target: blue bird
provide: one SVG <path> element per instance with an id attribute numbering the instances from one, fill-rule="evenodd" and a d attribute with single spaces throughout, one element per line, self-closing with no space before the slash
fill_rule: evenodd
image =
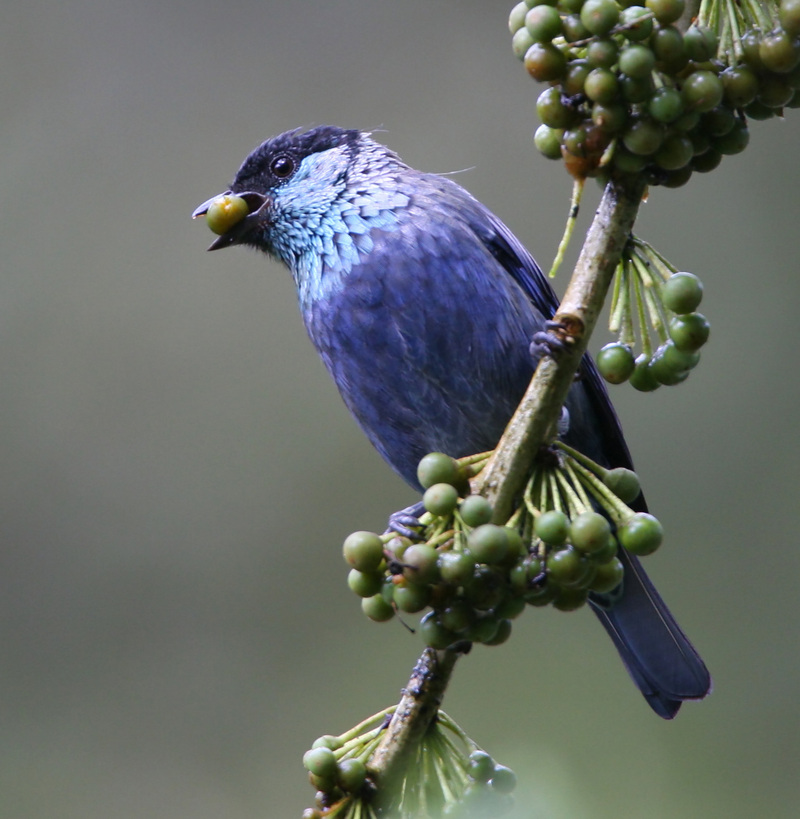
<path id="1" fill-rule="evenodd" d="M 419 489 L 415 468 L 423 455 L 438 450 L 457 458 L 494 448 L 522 396 L 537 364 L 529 345 L 558 307 L 558 299 L 532 256 L 496 216 L 451 179 L 415 170 L 365 132 L 326 126 L 293 130 L 267 140 L 245 159 L 229 190 L 245 199 L 249 213 L 218 238 L 209 249 L 247 244 L 283 262 L 292 272 L 306 329 L 352 414 L 381 455 L 410 485 Z M 635 558 L 619 550 L 626 569 L 621 587 L 609 595 L 593 595 L 589 602 L 615 644 L 630 675 L 655 712 L 668 720 L 676 714 L 683 700 L 703 698 L 712 687 L 708 671 Z M 586 355 L 567 402 L 569 429 L 564 439 L 590 457 L 610 467 L 632 465 L 616 414 L 592 360 Z M 205 214 L 213 199 L 196 209 L 194 216 Z M 637 509 L 646 509 L 640 496 Z"/>

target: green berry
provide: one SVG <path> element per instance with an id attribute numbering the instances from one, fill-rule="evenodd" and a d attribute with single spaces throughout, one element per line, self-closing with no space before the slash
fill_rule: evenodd
<path id="1" fill-rule="evenodd" d="M 525 68 L 532 77 L 538 81 L 543 82 L 561 79 L 566 72 L 567 60 L 564 54 L 555 46 L 550 43 L 534 43 L 527 51 L 524 58 Z"/>
<path id="2" fill-rule="evenodd" d="M 339 785 L 346 793 L 356 793 L 360 791 L 366 780 L 366 766 L 361 760 L 354 758 L 349 758 L 342 760 L 339 764 Z"/>
<path id="3" fill-rule="evenodd" d="M 720 75 L 723 86 L 725 102 L 735 108 L 740 108 L 749 104 L 755 99 L 759 88 L 758 78 L 752 69 L 745 65 L 737 65 L 726 68 Z"/>
<path id="4" fill-rule="evenodd" d="M 660 346 L 656 351 L 650 364 L 651 372 L 662 385 L 672 386 L 681 383 L 688 377 L 689 366 L 685 366 L 681 357 L 685 355 L 696 355 L 698 359 L 693 362 L 692 367 L 699 359 L 699 354 L 690 354 L 680 353 L 671 341 Z M 670 355 L 671 351 L 676 355 Z"/>
<path id="5" fill-rule="evenodd" d="M 565 40 L 570 43 L 587 39 L 592 35 L 584 26 L 578 13 L 572 13 L 563 18 L 562 23 Z"/>
<path id="6" fill-rule="evenodd" d="M 519 616 L 525 608 L 525 601 L 519 597 L 510 597 L 503 601 L 495 608 L 493 613 L 502 620 L 504 619 L 513 620 Z"/>
<path id="7" fill-rule="evenodd" d="M 718 167 L 722 159 L 722 153 L 715 148 L 711 148 L 692 158 L 691 166 L 692 170 L 697 172 L 704 173 L 712 171 Z"/>
<path id="8" fill-rule="evenodd" d="M 629 346 L 618 342 L 612 342 L 604 346 L 598 353 L 596 357 L 596 362 L 598 369 L 605 380 L 613 384 L 619 384 L 625 382 L 631 375 L 635 366 L 634 356 Z"/>
<path id="9" fill-rule="evenodd" d="M 649 555 L 659 547 L 663 539 L 663 528 L 658 520 L 648 513 L 639 513 L 633 514 L 633 517 L 617 531 L 620 543 L 627 551 L 640 556 Z"/>
<path id="10" fill-rule="evenodd" d="M 437 483 L 448 483 L 458 486 L 462 479 L 458 463 L 451 457 L 442 453 L 431 453 L 426 455 L 420 460 L 417 470 L 417 477 L 422 487 L 426 489 Z"/>
<path id="11" fill-rule="evenodd" d="M 403 555 L 403 575 L 409 584 L 424 585 L 435 581 L 440 577 L 437 564 L 438 553 L 435 548 L 425 543 L 413 544 L 406 549 Z"/>
<path id="12" fill-rule="evenodd" d="M 567 612 L 576 610 L 585 604 L 588 596 L 588 589 L 576 588 L 557 588 L 552 603 L 553 607 L 561 611 Z"/>
<path id="13" fill-rule="evenodd" d="M 560 546 L 566 543 L 569 535 L 570 521 L 566 514 L 558 510 L 548 510 L 539 515 L 535 520 L 534 529 L 534 533 L 543 541 L 548 544 L 556 546 Z"/>
<path id="14" fill-rule="evenodd" d="M 437 516 L 446 517 L 450 515 L 455 509 L 458 503 L 458 491 L 452 484 L 446 483 L 438 483 L 428 488 L 423 495 L 423 504 L 426 510 Z"/>
<path id="15" fill-rule="evenodd" d="M 585 79 L 584 86 L 584 92 L 590 100 L 607 104 L 614 102 L 618 98 L 620 91 L 620 87 L 615 73 L 606 68 L 594 68 L 588 74 Z"/>
<path id="16" fill-rule="evenodd" d="M 495 763 L 491 756 L 487 753 L 481 750 L 475 750 L 470 754 L 468 763 L 467 772 L 468 776 L 476 782 L 481 783 L 487 783 L 494 773 Z"/>
<path id="17" fill-rule="evenodd" d="M 378 594 L 371 597 L 362 599 L 361 604 L 363 613 L 370 619 L 376 622 L 384 622 L 389 620 L 394 616 L 395 612 L 393 607 L 390 603 L 386 601 L 382 594 Z"/>
<path id="18" fill-rule="evenodd" d="M 535 43 L 548 43 L 562 33 L 561 17 L 557 9 L 552 6 L 539 4 L 528 10 L 525 20 L 525 26 Z"/>
<path id="19" fill-rule="evenodd" d="M 533 45 L 534 41 L 527 29 L 522 27 L 512 36 L 512 50 L 515 56 L 520 60 L 524 60 L 525 55 L 530 47 Z"/>
<path id="20" fill-rule="evenodd" d="M 506 642 L 510 636 L 512 629 L 512 622 L 508 619 L 498 619 L 497 628 L 494 635 L 489 639 L 482 641 L 484 645 L 491 646 L 499 645 Z"/>
<path id="21" fill-rule="evenodd" d="M 488 523 L 477 527 L 468 536 L 468 546 L 471 554 L 478 563 L 484 563 L 494 565 L 503 562 L 508 553 L 508 539 L 505 527 Z"/>
<path id="22" fill-rule="evenodd" d="M 699 26 L 692 25 L 684 35 L 684 40 L 689 58 L 695 62 L 703 63 L 717 56 L 718 40 L 716 33 L 711 29 Z"/>
<path id="23" fill-rule="evenodd" d="M 544 125 L 554 128 L 562 129 L 568 127 L 576 122 L 577 112 L 565 100 L 557 86 L 551 86 L 541 92 L 537 100 L 536 106 L 537 114 Z"/>
<path id="24" fill-rule="evenodd" d="M 664 26 L 655 30 L 651 38 L 650 45 L 655 55 L 658 68 L 671 75 L 675 75 L 685 67 L 689 59 L 683 37 L 680 31 L 672 26 Z"/>
<path id="25" fill-rule="evenodd" d="M 475 568 L 475 559 L 469 554 L 462 552 L 449 551 L 440 553 L 438 557 L 439 572 L 442 580 L 447 583 L 454 585 L 462 585 L 467 582 L 472 578 Z"/>
<path id="26" fill-rule="evenodd" d="M 676 272 L 663 285 L 661 291 L 662 300 L 666 308 L 677 314 L 684 314 L 694 312 L 701 302 L 703 294 L 703 286 L 698 277 L 688 272 Z"/>
<path id="27" fill-rule="evenodd" d="M 648 10 L 652 11 L 656 19 L 660 24 L 665 25 L 676 22 L 680 18 L 683 13 L 685 6 L 684 0 L 646 0 L 646 6 Z"/>
<path id="28" fill-rule="evenodd" d="M 599 68 L 612 68 L 616 63 L 618 59 L 618 47 L 615 41 L 610 38 L 593 38 L 589 43 L 587 47 L 586 59 L 591 66 Z"/>
<path id="29" fill-rule="evenodd" d="M 457 598 L 449 605 L 438 611 L 439 620 L 443 627 L 453 632 L 460 632 L 469 627 L 474 619 L 474 611 L 464 599 Z"/>
<path id="30" fill-rule="evenodd" d="M 685 80 L 681 92 L 687 109 L 702 112 L 709 111 L 718 106 L 722 100 L 723 94 L 723 85 L 718 76 L 711 71 L 705 70 L 698 70 L 689 75 Z"/>
<path id="31" fill-rule="evenodd" d="M 639 44 L 634 44 L 625 48 L 620 52 L 619 59 L 619 70 L 626 75 L 633 78 L 642 79 L 650 76 L 655 64 L 655 57 L 652 51 L 646 46 Z"/>
<path id="32" fill-rule="evenodd" d="M 671 321 L 669 327 L 669 335 L 678 350 L 685 352 L 696 352 L 707 342 L 710 331 L 710 326 L 706 318 L 701 313 L 694 312 L 674 317 Z"/>
<path id="33" fill-rule="evenodd" d="M 800 35 L 800 0 L 782 0 L 780 5 L 779 16 L 781 27 L 789 34 L 794 37 Z"/>
<path id="34" fill-rule="evenodd" d="M 475 608 L 482 611 L 487 611 L 497 606 L 505 597 L 507 593 L 507 588 L 504 576 L 500 572 L 485 565 L 477 565 L 471 579 L 463 586 L 464 598 Z M 483 638 L 477 641 L 482 642 Z"/>
<path id="35" fill-rule="evenodd" d="M 523 1 L 516 4 L 512 9 L 510 13 L 508 22 L 509 32 L 513 35 L 525 25 L 525 18 L 528 12 L 528 5 Z"/>
<path id="36" fill-rule="evenodd" d="M 605 547 L 611 534 L 610 524 L 606 518 L 596 512 L 583 512 L 571 520 L 569 541 L 576 549 L 585 554 L 592 554 Z"/>
<path id="37" fill-rule="evenodd" d="M 773 109 L 781 109 L 794 97 L 794 90 L 785 79 L 782 75 L 772 74 L 767 74 L 761 78 L 757 101 L 768 108 Z"/>
<path id="38" fill-rule="evenodd" d="M 622 33 L 627 40 L 636 41 L 642 41 L 647 39 L 651 35 L 653 28 L 652 17 L 647 9 L 638 5 L 633 5 L 623 9 L 620 15 L 620 23 L 623 28 Z"/>
<path id="39" fill-rule="evenodd" d="M 563 134 L 563 130 L 554 128 L 543 124 L 538 127 L 534 135 L 534 143 L 536 147 L 542 155 L 549 159 L 561 159 L 561 141 Z"/>
<path id="40" fill-rule="evenodd" d="M 664 130 L 660 124 L 648 119 L 641 119 L 632 123 L 623 135 L 623 143 L 630 153 L 642 156 L 648 156 L 654 154 L 661 146 L 664 136 Z"/>
<path id="41" fill-rule="evenodd" d="M 641 492 L 640 482 L 635 472 L 627 468 L 619 467 L 610 470 L 603 476 L 603 483 L 621 500 L 626 503 L 630 503 L 636 499 Z"/>
<path id="42" fill-rule="evenodd" d="M 625 126 L 628 120 L 628 115 L 627 108 L 620 104 L 607 104 L 596 102 L 592 107 L 591 115 L 593 124 L 603 133 L 611 134 L 615 134 L 621 131 Z"/>
<path id="43" fill-rule="evenodd" d="M 653 95 L 655 88 L 652 75 L 648 75 L 643 77 L 632 77 L 625 74 L 620 74 L 620 85 L 623 98 L 628 102 L 634 104 L 647 102 Z"/>
<path id="44" fill-rule="evenodd" d="M 609 592 L 618 587 L 624 576 L 624 567 L 619 558 L 614 557 L 609 561 L 598 565 L 594 576 L 590 585 L 590 589 L 595 592 L 604 593 Z"/>
<path id="45" fill-rule="evenodd" d="M 431 591 L 429 586 L 413 585 L 394 585 L 393 598 L 395 604 L 399 610 L 408 613 L 416 613 L 426 608 L 430 601 Z"/>
<path id="46" fill-rule="evenodd" d="M 666 136 L 661 146 L 654 155 L 654 162 L 661 168 L 668 171 L 678 170 L 688 165 L 694 154 L 693 144 L 689 138 L 680 134 L 671 133 Z"/>
<path id="47" fill-rule="evenodd" d="M 467 638 L 473 642 L 484 643 L 488 643 L 494 639 L 498 632 L 500 625 L 500 621 L 494 615 L 486 613 L 477 617 L 475 621 L 466 632 Z"/>
<path id="48" fill-rule="evenodd" d="M 357 531 L 349 535 L 345 540 L 343 546 L 343 555 L 346 562 L 352 567 L 362 572 L 373 572 L 377 570 L 384 557 L 384 545 L 382 539 L 375 533 L 364 531 Z"/>
<path id="49" fill-rule="evenodd" d="M 506 794 L 511 792 L 515 789 L 517 782 L 517 778 L 513 770 L 505 766 L 497 765 L 494 769 L 490 783 L 491 787 L 497 792 Z"/>
<path id="50" fill-rule="evenodd" d="M 723 155 L 734 155 L 739 153 L 745 149 L 749 142 L 749 131 L 745 119 L 741 119 L 736 122 L 734 126 L 728 134 L 714 140 L 713 146 Z"/>
<path id="51" fill-rule="evenodd" d="M 365 573 L 355 569 L 351 569 L 348 575 L 348 586 L 354 593 L 360 597 L 365 598 L 371 597 L 379 593 L 382 587 L 383 577 L 381 574 L 373 573 Z"/>
<path id="52" fill-rule="evenodd" d="M 207 225 L 211 231 L 219 235 L 224 234 L 248 215 L 250 211 L 246 201 L 241 197 L 231 194 L 225 194 L 216 198 L 209 207 L 205 215 Z"/>
<path id="53" fill-rule="evenodd" d="M 419 632 L 423 640 L 428 647 L 440 650 L 443 650 L 457 641 L 458 637 L 455 633 L 444 627 L 440 622 L 435 612 L 430 612 L 422 618 L 419 624 Z"/>
<path id="54" fill-rule="evenodd" d="M 684 105 L 683 98 L 680 92 L 673 88 L 664 86 L 656 90 L 648 103 L 648 110 L 653 119 L 662 123 L 671 123 L 678 119 L 684 112 Z"/>
<path id="55" fill-rule="evenodd" d="M 630 383 L 637 391 L 648 392 L 655 390 L 662 385 L 654 376 L 650 368 L 651 357 L 644 353 L 637 356 L 635 369 L 630 379 Z"/>
<path id="56" fill-rule="evenodd" d="M 311 749 L 306 752 L 303 757 L 303 764 L 307 771 L 319 777 L 332 779 L 338 776 L 338 767 L 335 755 L 331 749 L 323 746 Z"/>
<path id="57" fill-rule="evenodd" d="M 570 546 L 550 553 L 546 559 L 546 568 L 549 578 L 560 586 L 572 588 L 584 587 L 593 574 L 593 566 L 586 556 Z"/>
<path id="58" fill-rule="evenodd" d="M 614 26 L 619 22 L 619 10 L 614 0 L 586 0 L 580 12 L 581 20 L 584 25 L 592 34 L 601 36 L 609 33 Z"/>
<path id="59" fill-rule="evenodd" d="M 779 28 L 763 36 L 759 46 L 759 56 L 766 69 L 778 73 L 787 73 L 797 66 L 800 61 L 800 50 L 791 35 L 783 29 Z"/>
<path id="60" fill-rule="evenodd" d="M 578 59 L 580 60 L 570 60 L 567 70 L 566 75 L 561 83 L 562 91 L 569 97 L 573 97 L 580 94 L 584 91 L 585 80 L 592 69 L 586 60 Z"/>
<path id="61" fill-rule="evenodd" d="M 476 527 L 490 522 L 493 514 L 492 506 L 487 499 L 479 495 L 471 495 L 462 500 L 459 510 L 462 519 L 467 526 Z"/>

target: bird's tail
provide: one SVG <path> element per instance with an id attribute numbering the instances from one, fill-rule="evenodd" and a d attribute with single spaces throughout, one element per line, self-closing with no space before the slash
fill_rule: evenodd
<path id="1" fill-rule="evenodd" d="M 702 699 L 711 691 L 711 678 L 702 660 L 679 626 L 642 568 L 637 558 L 620 549 L 619 555 L 625 567 L 622 594 L 608 596 L 598 595 L 589 599 L 592 607 L 613 641 L 630 675 L 654 711 L 665 719 L 673 718 L 684 700 Z"/>

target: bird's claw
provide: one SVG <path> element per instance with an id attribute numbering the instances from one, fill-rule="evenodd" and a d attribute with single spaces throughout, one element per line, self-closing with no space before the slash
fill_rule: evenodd
<path id="1" fill-rule="evenodd" d="M 557 358 L 569 348 L 573 339 L 565 333 L 567 326 L 560 321 L 546 320 L 545 329 L 534 334 L 530 347 L 530 354 L 536 360 L 546 355 L 552 358 Z"/>
<path id="2" fill-rule="evenodd" d="M 401 510 L 391 513 L 389 517 L 386 533 L 398 534 L 411 540 L 417 541 L 421 539 L 421 530 L 423 526 L 420 520 L 421 515 L 425 512 L 423 503 L 419 502 Z"/>

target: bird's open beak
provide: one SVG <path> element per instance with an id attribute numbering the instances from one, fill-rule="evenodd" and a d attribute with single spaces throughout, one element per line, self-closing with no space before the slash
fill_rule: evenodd
<path id="1" fill-rule="evenodd" d="M 256 223 L 260 220 L 262 211 L 270 200 L 263 195 L 255 192 L 243 192 L 236 195 L 245 201 L 248 208 L 248 212 L 215 240 L 206 250 L 210 251 L 229 247 L 243 242 L 246 235 L 256 227 Z M 204 216 L 212 205 L 223 196 L 231 195 L 230 190 L 211 198 L 195 209 L 192 214 L 192 218 Z"/>

